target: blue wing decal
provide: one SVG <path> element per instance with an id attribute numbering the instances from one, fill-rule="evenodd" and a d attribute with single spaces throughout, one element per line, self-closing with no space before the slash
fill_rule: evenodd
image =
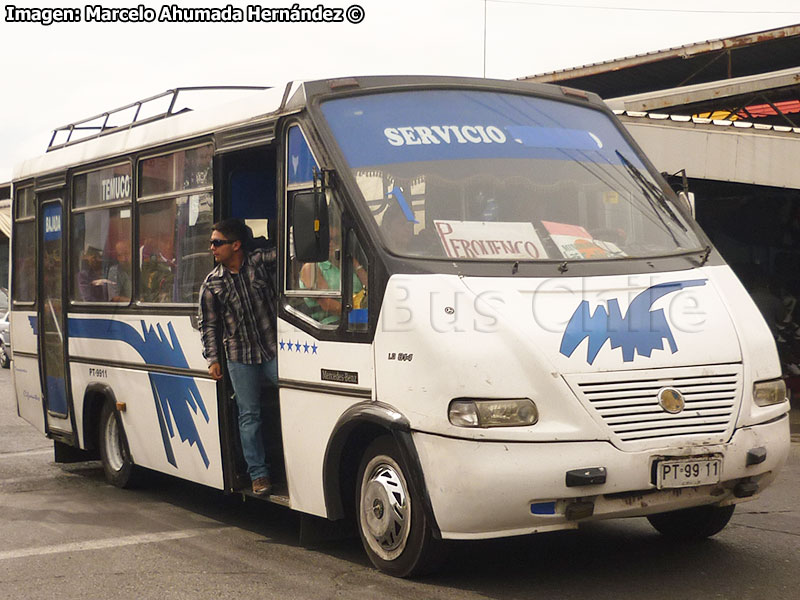
<path id="1" fill-rule="evenodd" d="M 607 308 L 599 305 L 592 315 L 588 301 L 582 301 L 573 314 L 565 330 L 560 347 L 561 354 L 570 357 L 584 339 L 588 338 L 587 363 L 592 364 L 603 345 L 609 340 L 612 349 L 621 348 L 624 362 L 633 362 L 635 353 L 649 358 L 655 349 L 664 350 L 664 339 L 668 343 L 672 353 L 677 352 L 677 346 L 663 309 L 652 311 L 651 307 L 661 297 L 687 287 L 704 286 L 707 280 L 703 279 L 665 283 L 654 285 L 638 294 L 630 304 L 624 318 L 621 313 L 618 300 L 612 299 L 608 301 Z"/>

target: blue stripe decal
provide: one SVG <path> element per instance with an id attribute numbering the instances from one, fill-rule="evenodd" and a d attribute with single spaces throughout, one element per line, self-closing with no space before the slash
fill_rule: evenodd
<path id="1" fill-rule="evenodd" d="M 177 432 L 181 441 L 196 447 L 207 469 L 210 463 L 196 427 L 193 415 L 197 415 L 199 410 L 206 422 L 209 423 L 209 416 L 193 377 L 171 375 L 151 372 L 149 376 L 163 443 L 168 462 L 178 468 L 170 440 Z M 159 323 L 155 329 L 141 321 L 141 332 L 127 323 L 109 319 L 90 319 L 68 318 L 68 329 L 70 337 L 121 341 L 131 346 L 142 358 L 146 364 L 174 368 L 189 368 L 171 321 L 167 324 L 168 338 Z"/>

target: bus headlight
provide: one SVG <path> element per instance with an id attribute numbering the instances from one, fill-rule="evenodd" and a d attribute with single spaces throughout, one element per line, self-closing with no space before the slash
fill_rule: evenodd
<path id="1" fill-rule="evenodd" d="M 485 428 L 494 427 L 527 426 L 535 424 L 538 420 L 538 411 L 534 402 L 529 398 L 511 399 L 468 399 L 462 398 L 451 401 L 448 413 L 450 424 L 461 427 Z"/>
<path id="2" fill-rule="evenodd" d="M 787 398 L 787 391 L 785 383 L 781 378 L 763 382 L 755 382 L 753 390 L 753 398 L 756 404 L 763 407 L 784 402 Z"/>

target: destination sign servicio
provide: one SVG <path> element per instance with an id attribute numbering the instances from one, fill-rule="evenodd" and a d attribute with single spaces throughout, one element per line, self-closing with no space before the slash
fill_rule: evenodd
<path id="1" fill-rule="evenodd" d="M 470 143 L 477 144 L 505 143 L 507 139 L 506 135 L 498 126 L 468 125 L 461 126 L 451 125 L 437 125 L 433 126 L 419 126 L 393 127 L 384 129 L 383 133 L 389 143 L 394 146 L 432 144 L 449 144 L 453 143 L 464 144 Z"/>

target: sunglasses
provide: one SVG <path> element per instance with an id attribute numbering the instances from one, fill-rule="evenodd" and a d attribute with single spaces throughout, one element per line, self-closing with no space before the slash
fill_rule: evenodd
<path id="1" fill-rule="evenodd" d="M 222 246 L 225 245 L 234 243 L 235 240 L 227 240 L 213 239 L 209 241 L 210 245 L 211 246 L 217 248 Z"/>

